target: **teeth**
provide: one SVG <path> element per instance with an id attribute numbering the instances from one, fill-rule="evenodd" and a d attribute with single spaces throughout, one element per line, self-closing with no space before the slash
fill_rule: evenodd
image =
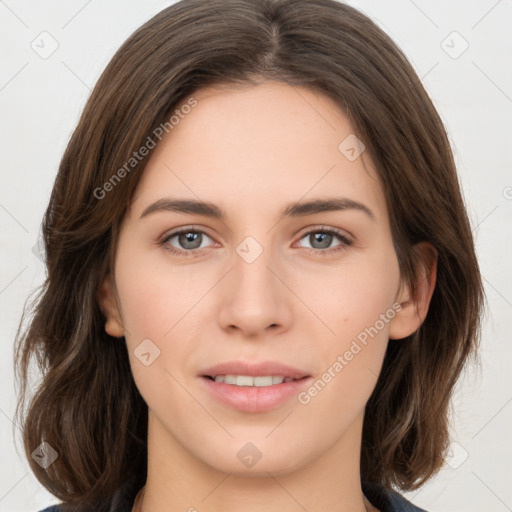
<path id="1" fill-rule="evenodd" d="M 254 377 L 254 386 L 259 387 L 269 386 L 273 385 L 273 377 L 271 376 L 257 376 L 259 377 Z M 275 383 L 278 384 L 278 382 Z"/>
<path id="2" fill-rule="evenodd" d="M 229 384 L 240 386 L 263 387 L 280 384 L 284 382 L 289 382 L 293 380 L 292 378 L 286 378 L 282 376 L 257 376 L 257 377 L 241 375 L 219 375 L 215 377 L 215 382 L 219 382 Z"/>
<path id="3" fill-rule="evenodd" d="M 225 376 L 224 377 L 224 382 L 228 384 L 236 384 L 236 376 L 234 375 L 227 375 Z"/>

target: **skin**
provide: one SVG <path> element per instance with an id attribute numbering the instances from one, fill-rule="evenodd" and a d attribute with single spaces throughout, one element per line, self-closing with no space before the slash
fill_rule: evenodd
<path id="1" fill-rule="evenodd" d="M 113 275 L 102 284 L 98 297 L 106 318 L 106 331 L 113 336 L 126 338 L 134 380 L 149 409 L 148 438 L 148 474 L 142 510 L 230 512 L 277 511 L 376 510 L 362 495 L 359 470 L 364 407 L 377 381 L 389 338 L 401 339 L 416 331 L 424 320 L 435 284 L 436 252 L 428 243 L 419 245 L 430 265 L 418 278 L 414 293 L 401 281 L 384 195 L 368 153 L 350 162 L 337 146 L 354 131 L 345 115 L 329 98 L 307 89 L 269 81 L 256 86 L 212 88 L 193 94 L 199 103 L 153 151 L 119 236 Z M 236 359 L 251 361 L 275 360 L 304 370 L 319 379 L 361 332 L 397 303 L 403 308 L 306 406 L 294 399 L 274 410 L 262 413 L 239 412 L 216 401 L 202 386 L 197 374 L 210 365 Z M 367 205 L 375 219 L 358 210 L 332 211 L 278 220 L 279 211 L 291 202 L 335 196 L 349 198 Z M 212 202 L 227 211 L 225 220 L 162 210 L 139 219 L 149 204 L 168 196 Z M 195 257 L 172 255 L 158 242 L 181 226 L 206 231 Z M 337 228 L 353 242 L 348 246 L 334 236 L 322 255 L 310 250 L 318 245 L 308 232 L 323 233 L 326 228 Z M 263 253 L 250 264 L 236 253 L 236 247 L 249 235 L 261 245 Z M 151 339 L 161 354 L 147 367 L 133 353 L 143 339 Z M 249 441 L 263 454 L 251 469 L 242 464 L 236 453 Z M 166 245 L 186 251 L 176 236 Z"/>

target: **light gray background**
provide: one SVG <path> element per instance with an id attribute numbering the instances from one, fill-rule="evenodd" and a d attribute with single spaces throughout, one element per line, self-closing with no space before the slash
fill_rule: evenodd
<path id="1" fill-rule="evenodd" d="M 512 510 L 510 425 L 512 417 L 511 327 L 512 299 L 511 258 L 512 182 L 511 164 L 512 102 L 512 0 L 451 1 L 401 0 L 360 0 L 349 2 L 369 15 L 394 39 L 411 60 L 445 122 L 453 144 L 485 282 L 489 306 L 483 334 L 481 367 L 468 372 L 454 396 L 452 420 L 453 451 L 443 471 L 419 491 L 406 494 L 414 503 L 432 512 L 503 512 Z M 44 267 L 33 250 L 61 156 L 93 84 L 119 45 L 140 25 L 172 1 L 100 0 L 44 1 L 0 0 L 0 157 L 0 245 L 2 253 L 0 272 L 1 343 L 0 372 L 0 511 L 33 512 L 58 501 L 41 487 L 23 460 L 18 428 L 12 423 L 15 404 L 12 363 L 12 344 L 25 299 L 44 278 Z M 31 46 L 41 53 L 52 48 L 52 38 L 59 44 L 55 52 L 43 59 Z M 13 440 L 13 429 L 18 438 L 17 450 Z"/>

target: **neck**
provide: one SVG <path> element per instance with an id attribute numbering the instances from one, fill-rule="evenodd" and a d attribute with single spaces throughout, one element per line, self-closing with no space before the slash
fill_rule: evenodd
<path id="1" fill-rule="evenodd" d="M 375 510 L 362 494 L 359 467 L 360 443 L 363 415 L 350 427 L 334 446 L 327 447 L 323 454 L 291 470 L 265 471 L 261 464 L 260 472 L 243 473 L 219 470 L 201 461 L 179 443 L 149 411 L 148 436 L 148 475 L 143 496 L 142 511 L 157 510 L 169 512 L 197 512 L 206 508 L 211 512 L 254 512 L 264 510 L 270 512 L 290 512 L 305 509 L 309 512 L 338 511 L 362 512 Z"/>

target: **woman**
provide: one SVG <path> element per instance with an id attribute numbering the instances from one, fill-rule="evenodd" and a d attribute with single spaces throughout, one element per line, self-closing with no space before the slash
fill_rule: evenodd
<path id="1" fill-rule="evenodd" d="M 62 160 L 43 225 L 48 274 L 28 329 L 18 336 L 17 362 L 22 384 L 19 412 L 28 459 L 39 481 L 63 503 L 46 511 L 279 510 L 415 511 L 419 510 L 397 492 L 419 488 L 440 469 L 448 443 L 447 413 L 451 391 L 468 358 L 477 351 L 483 290 L 471 232 L 446 131 L 417 76 L 399 49 L 374 23 L 353 8 L 331 0 L 249 0 L 223 1 L 183 0 L 162 11 L 133 34 L 113 58 L 96 85 Z M 44 377 L 33 398 L 26 389 L 29 363 L 35 356 Z"/>

